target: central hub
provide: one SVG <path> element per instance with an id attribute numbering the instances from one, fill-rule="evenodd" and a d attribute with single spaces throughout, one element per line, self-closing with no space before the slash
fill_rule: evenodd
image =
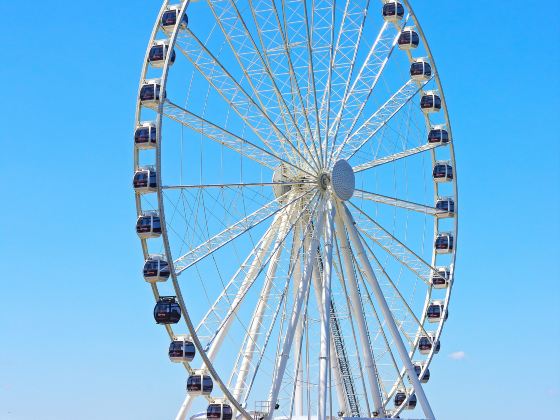
<path id="1" fill-rule="evenodd" d="M 326 190 L 330 184 L 331 181 L 328 173 L 324 172 L 325 173 L 321 173 L 319 177 L 319 185 L 322 190 Z"/>
<path id="2" fill-rule="evenodd" d="M 355 188 L 355 175 L 353 169 L 347 161 L 342 159 L 342 160 L 337 161 L 333 167 L 330 178 L 330 182 L 332 186 L 332 190 L 339 199 L 345 201 L 349 200 L 353 195 Z"/>

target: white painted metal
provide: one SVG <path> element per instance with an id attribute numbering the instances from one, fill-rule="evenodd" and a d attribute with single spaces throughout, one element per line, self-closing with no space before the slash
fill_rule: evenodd
<path id="1" fill-rule="evenodd" d="M 282 210 L 287 208 L 307 194 L 308 192 L 299 195 L 294 198 L 290 196 L 290 192 L 287 192 L 289 202 L 281 205 L 282 197 L 276 198 L 253 213 L 214 236 L 204 243 L 199 245 L 188 253 L 180 257 L 174 261 L 175 269 L 176 273 L 179 274 L 206 257 L 229 242 L 276 214 Z"/>
<path id="2" fill-rule="evenodd" d="M 303 414 L 304 393 L 303 380 L 303 365 L 301 362 L 301 346 L 298 344 L 301 343 L 303 332 L 303 319 L 300 319 L 296 325 L 296 329 L 294 335 L 294 342 L 296 343 L 294 353 L 294 378 L 295 384 L 293 410 L 295 416 L 302 416 Z M 295 264 L 293 274 L 293 298 L 295 301 L 301 282 L 301 258 L 304 256 L 296 255 L 292 255 L 292 260 Z M 298 229 L 294 238 L 297 248 L 301 247 L 302 241 L 301 236 L 303 232 Z M 294 262 L 294 258 L 298 259 Z"/>
<path id="3" fill-rule="evenodd" d="M 248 337 L 246 341 L 246 347 L 242 357 L 242 361 L 237 378 L 237 381 L 233 393 L 234 398 L 239 399 L 246 386 L 245 381 L 249 372 L 249 368 L 255 351 L 256 342 L 262 326 L 262 319 L 267 306 L 270 293 L 281 255 L 283 250 L 282 243 L 289 227 L 289 223 L 293 210 L 291 210 L 283 217 L 274 249 L 274 253 L 265 277 L 263 290 L 261 291 L 259 300 L 252 320 L 252 324 L 248 333 Z"/>
<path id="4" fill-rule="evenodd" d="M 276 365 L 275 374 L 272 381 L 272 386 L 270 391 L 268 400 L 274 405 L 276 403 L 292 345 L 296 325 L 298 324 L 304 298 L 310 285 L 311 276 L 313 269 L 315 256 L 314 252 L 307 252 L 302 279 L 294 305 L 293 311 L 282 347 L 279 359 Z M 325 216 L 325 205 L 323 204 L 319 210 L 318 220 L 314 230 L 309 249 L 312 250 L 317 249 L 323 227 Z M 272 418 L 272 410 L 267 415 L 267 419 Z"/>
<path id="5" fill-rule="evenodd" d="M 383 401 L 378 380 L 377 370 L 368 338 L 367 327 L 363 312 L 361 300 L 358 291 L 357 281 L 354 270 L 350 245 L 344 227 L 343 215 L 340 213 L 344 210 L 340 206 L 336 206 L 338 211 L 336 219 L 336 233 L 340 251 L 342 255 L 347 280 L 347 284 L 353 317 L 356 322 L 358 328 L 362 354 L 364 361 L 364 366 L 367 376 L 370 391 L 374 401 L 375 411 L 380 414 L 384 414 L 383 405 Z"/>
<path id="6" fill-rule="evenodd" d="M 324 249 L 325 259 L 323 269 L 323 279 L 322 277 L 320 324 L 320 347 L 318 401 L 318 420 L 326 420 L 327 415 L 328 391 L 328 380 L 330 353 L 331 350 L 330 345 L 331 341 L 330 326 L 331 290 L 331 285 L 333 242 L 334 215 L 335 211 L 333 204 L 329 199 L 326 206 L 326 219 L 324 235 Z"/>
<path id="7" fill-rule="evenodd" d="M 343 8 L 333 0 L 282 0 L 276 3 L 265 0 L 206 0 L 217 25 L 215 31 L 207 29 L 202 37 L 195 35 L 196 30 L 176 25 L 161 31 L 160 18 L 171 5 L 164 0 L 150 39 L 139 86 L 156 79 L 162 91 L 175 100 L 172 85 L 168 83 L 171 51 L 178 50 L 177 60 L 186 60 L 211 93 L 228 104 L 228 116 L 214 115 L 205 100 L 202 113 L 193 111 L 188 103 L 182 107 L 169 100 L 137 101 L 135 128 L 145 123 L 158 134 L 155 144 L 134 146 L 134 168 L 141 167 L 151 158 L 158 175 L 158 188 L 136 195 L 137 214 L 156 209 L 162 222 L 162 238 L 140 237 L 145 260 L 155 248 L 174 263 L 170 278 L 203 368 L 211 374 L 218 389 L 241 417 L 248 419 L 253 415 L 246 403 L 265 351 L 255 347 L 256 337 L 262 335 L 264 311 L 271 299 L 271 280 L 287 258 L 282 258 L 284 244 L 293 239 L 297 256 L 301 247 L 302 213 L 309 214 L 315 233 L 305 238 L 303 274 L 298 260 L 292 272 L 294 292 L 280 297 L 289 301 L 288 324 L 279 337 L 271 337 L 273 322 L 266 333 L 266 341 L 277 338 L 280 347 L 266 413 L 270 420 L 282 386 L 293 383 L 293 404 L 296 417 L 327 419 L 334 389 L 340 408 L 347 404 L 333 347 L 331 308 L 331 281 L 333 236 L 333 220 L 327 205 L 345 209 L 336 217 L 336 232 L 346 273 L 347 296 L 354 339 L 360 342 L 359 376 L 367 377 L 376 412 L 383 413 L 409 369 L 420 336 L 429 334 L 439 341 L 445 319 L 426 332 L 426 307 L 432 299 L 431 277 L 436 266 L 454 266 L 457 240 L 457 191 L 453 144 L 406 144 L 382 156 L 357 153 L 381 132 L 410 108 L 419 93 L 436 85 L 443 112 L 425 113 L 426 128 L 445 124 L 452 139 L 443 91 L 429 47 L 408 0 L 403 1 L 408 16 L 403 20 L 383 24 L 374 42 L 368 54 L 358 54 L 364 29 L 380 9 L 368 0 L 346 0 Z M 246 176 L 214 183 L 183 184 L 182 180 L 165 186 L 162 182 L 173 169 L 162 164 L 162 132 L 165 124 L 176 124 L 199 135 L 202 140 L 220 145 L 264 169 L 260 182 L 245 182 Z M 447 186 L 434 182 L 434 197 L 449 197 L 455 201 L 455 213 L 447 220 L 430 204 L 422 204 L 354 188 L 354 172 L 361 172 L 367 181 L 380 165 L 392 165 L 425 152 L 433 161 L 450 160 L 455 177 Z M 167 215 L 164 205 L 168 194 L 210 194 L 217 190 L 242 191 L 239 205 L 248 202 L 245 191 L 259 190 L 259 204 L 197 243 L 182 241 L 186 247 L 177 253 L 171 240 L 175 213 Z M 176 276 L 190 268 L 194 271 L 223 250 L 236 250 L 235 241 L 247 241 L 251 232 L 270 223 L 270 227 L 203 318 L 195 329 Z M 407 240 L 394 235 L 375 220 L 367 206 L 357 206 L 350 200 L 368 201 L 433 216 L 434 232 L 451 231 L 456 243 L 451 253 L 439 255 L 432 251 L 432 263 L 412 251 Z M 427 80 L 409 80 L 374 113 L 367 105 L 394 54 L 406 54 L 410 62 L 417 59 L 410 48 L 401 53 L 395 47 L 400 31 L 411 19 L 435 76 Z M 399 378 L 387 393 L 375 365 L 379 351 L 369 342 L 368 313 L 364 313 L 345 227 L 395 343 L 383 340 Z M 247 326 L 244 344 L 234 352 L 242 356 L 234 385 L 226 386 L 215 366 L 217 353 L 232 330 L 231 325 L 245 304 L 253 315 Z M 303 325 L 301 311 L 312 280 L 319 305 L 320 346 L 312 350 L 319 358 L 318 384 L 310 384 L 309 364 L 295 348 L 309 333 L 309 323 Z M 371 241 L 424 282 L 421 287 L 427 290 L 423 312 L 417 312 L 398 287 L 408 287 L 391 279 L 367 242 Z M 394 319 L 377 279 L 379 273 L 386 276 L 385 286 L 391 287 L 418 331 L 404 330 L 401 319 Z M 256 303 L 245 301 L 252 284 L 268 264 L 267 279 Z M 165 61 L 149 67 L 147 54 L 156 41 L 166 44 Z M 287 168 L 284 182 L 261 182 L 280 166 Z M 416 394 L 427 418 L 434 418 L 421 387 L 417 389 L 412 376 Z M 308 400 L 305 411 L 304 387 L 318 386 L 317 401 Z M 172 6 L 180 23 L 190 3 L 186 0 Z M 437 295 L 447 311 L 452 282 Z M 215 50 L 214 34 L 230 49 L 225 56 Z M 182 406 L 177 419 L 185 419 L 192 407 L 190 396 Z M 295 355 L 294 376 L 285 373 L 288 356 Z M 317 249 L 322 249 L 322 281 L 315 261 Z M 345 176 L 338 176 L 341 159 L 350 160 Z M 295 204 L 303 211 L 294 222 L 288 213 Z M 269 201 L 276 186 L 290 193 Z M 352 217 L 347 208 L 359 216 L 356 226 L 343 219 Z M 435 352 L 430 351 L 421 364 L 426 370 Z M 324 198 L 319 210 L 312 206 L 318 193 Z M 398 366 L 392 352 L 395 345 L 403 365 Z M 368 250 L 377 265 L 373 269 L 365 254 Z M 239 123 L 228 124 L 229 109 Z M 217 202 L 225 213 L 229 210 L 224 199 Z M 159 296 L 158 284 L 151 285 L 156 300 Z M 165 326 L 170 337 L 176 336 L 171 325 Z M 400 409 L 385 413 L 395 418 Z M 370 413 L 367 394 L 362 399 Z M 186 372 L 194 371 L 186 361 Z M 316 404 L 317 414 L 309 407 Z M 173 253 L 182 256 L 173 261 Z M 372 301 L 371 309 L 378 317 Z M 408 341 L 407 349 L 401 335 Z"/>
<path id="8" fill-rule="evenodd" d="M 329 328 L 330 338 L 330 365 L 336 390 L 338 404 L 340 408 L 347 409 L 347 398 L 344 390 L 342 386 L 342 381 L 339 363 L 336 356 L 336 352 L 334 332 L 332 328 Z M 325 266 L 320 255 L 320 250 L 316 250 L 317 256 L 312 276 L 314 292 L 318 310 L 322 318 L 322 307 L 323 303 L 322 298 L 323 287 L 322 286 L 324 274 L 321 268 Z M 338 316 L 332 307 L 329 311 L 332 323 L 332 314 L 336 317 Z M 332 298 L 330 304 L 332 306 Z M 309 241 L 307 243 L 309 246 Z"/>
<path id="9" fill-rule="evenodd" d="M 343 204 L 339 206 L 339 211 L 342 215 L 346 229 L 349 234 L 351 242 L 354 247 L 356 256 L 365 272 L 366 276 L 375 296 L 384 318 L 387 326 L 396 345 L 401 360 L 404 364 L 407 373 L 413 385 L 414 391 L 418 399 L 427 419 L 431 420 L 436 419 L 434 415 L 418 378 L 416 375 L 413 364 L 410 358 L 392 314 L 383 294 L 373 270 L 369 262 L 351 214 Z"/>

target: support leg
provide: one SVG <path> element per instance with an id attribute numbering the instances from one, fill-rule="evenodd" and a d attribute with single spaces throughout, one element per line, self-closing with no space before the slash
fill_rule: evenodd
<path id="1" fill-rule="evenodd" d="M 373 398 L 375 411 L 380 415 L 384 415 L 383 402 L 378 381 L 377 370 L 368 338 L 367 329 L 357 285 L 357 280 L 355 275 L 349 243 L 346 234 L 342 217 L 340 213 L 341 206 L 339 206 L 339 213 L 337 217 L 336 232 L 338 241 L 340 245 L 340 252 L 342 255 L 346 273 L 347 282 L 353 317 L 356 322 L 359 332 L 361 348 L 364 360 L 364 366 L 367 374 L 369 387 Z"/>
<path id="2" fill-rule="evenodd" d="M 352 244 L 356 251 L 356 255 L 365 272 L 367 280 L 370 285 L 383 314 L 388 328 L 396 345 L 401 359 L 405 367 L 407 373 L 412 383 L 415 393 L 425 415 L 428 420 L 434 420 L 435 418 L 420 382 L 414 369 L 413 365 L 388 305 L 383 294 L 373 270 L 370 264 L 361 241 L 352 216 L 344 205 L 344 209 L 338 209 L 342 216 Z"/>
<path id="3" fill-rule="evenodd" d="M 327 205 L 327 221 L 325 225 L 324 238 L 325 260 L 323 268 L 323 272 L 321 302 L 322 306 L 320 315 L 321 319 L 320 340 L 319 383 L 318 414 L 318 420 L 326 420 L 328 399 L 327 396 L 330 393 L 328 385 L 328 380 L 330 353 L 330 344 L 331 340 L 330 331 L 331 284 L 332 270 L 333 230 L 334 209 L 330 200 Z"/>

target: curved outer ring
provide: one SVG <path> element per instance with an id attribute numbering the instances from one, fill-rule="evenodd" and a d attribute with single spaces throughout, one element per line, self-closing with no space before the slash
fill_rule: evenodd
<path id="1" fill-rule="evenodd" d="M 182 314 L 194 344 L 208 371 L 223 393 L 225 397 L 235 408 L 240 414 L 248 420 L 252 420 L 252 418 L 232 395 L 214 368 L 205 351 L 196 333 L 195 327 L 191 320 L 180 289 L 173 263 L 169 263 L 171 278 L 178 302 L 181 308 Z M 158 210 L 161 223 L 163 243 L 167 260 L 172 262 L 173 260 L 168 239 L 161 180 L 163 179 L 161 162 L 162 126 L 163 112 L 162 114 L 163 101 L 159 100 L 156 123 L 156 168 L 159 179 L 157 190 Z M 158 32 L 162 15 L 169 4 L 168 0 L 164 0 L 163 4 L 153 29 L 146 53 L 137 99 L 136 124 L 140 124 L 141 105 L 139 97 L 139 93 L 146 76 L 148 65 L 148 54 Z M 180 23 L 183 16 L 191 1 L 186 0 L 181 6 L 174 30 L 169 37 L 169 47 L 168 51 L 172 51 L 175 45 Z M 161 93 L 166 92 L 167 77 L 169 72 L 169 64 L 170 54 L 166 54 L 166 58 L 161 77 Z M 137 214 L 142 213 L 140 196 L 136 195 Z M 147 241 L 142 238 L 142 245 L 145 259 L 148 254 Z M 134 159 L 136 168 L 138 164 L 139 156 L 138 148 L 135 148 Z M 152 287 L 156 300 L 160 296 L 155 283 Z M 174 335 L 172 329 L 169 325 L 165 325 L 171 339 Z M 188 363 L 184 363 L 189 373 L 194 372 Z"/>
<path id="2" fill-rule="evenodd" d="M 445 122 L 451 141 L 444 147 L 449 147 L 449 152 L 454 172 L 453 186 L 455 206 L 454 223 L 454 246 L 451 257 L 452 275 L 452 280 L 454 276 L 458 233 L 458 203 L 457 170 L 453 143 L 454 141 L 444 93 L 435 62 L 424 33 L 408 0 L 402 0 L 408 10 L 429 57 L 430 62 L 435 75 L 435 80 L 441 99 Z M 178 283 L 174 265 L 170 264 L 172 281 L 183 316 L 197 350 L 202 358 L 207 369 L 224 394 L 225 398 L 247 419 L 252 419 L 249 415 L 233 397 L 207 357 L 203 347 L 197 336 L 194 325 L 190 318 Z M 153 29 L 146 53 L 137 96 L 136 117 L 136 125 L 140 124 L 140 119 L 142 106 L 139 99 L 139 94 L 148 69 L 148 54 L 160 28 L 161 17 L 169 4 L 169 0 L 164 0 Z M 157 192 L 159 217 L 161 221 L 162 237 L 166 256 L 169 261 L 173 261 L 168 238 L 161 182 L 158 182 Z M 156 129 L 156 168 L 159 180 L 163 179 L 161 160 L 162 130 L 162 110 L 163 102 L 160 101 L 157 112 Z M 169 52 L 174 48 L 177 36 L 179 24 L 191 0 L 186 0 L 181 7 L 175 28 L 169 38 Z M 167 77 L 169 70 L 169 54 L 166 58 L 161 77 L 161 91 L 166 92 Z M 427 309 L 431 299 L 431 286 L 427 293 L 421 323 L 425 325 Z M 451 281 L 447 289 L 444 301 L 445 312 L 447 311 L 454 281 Z M 439 340 L 445 322 L 442 318 L 436 331 L 434 340 Z M 143 253 L 146 260 L 149 254 L 147 239 L 141 239 Z M 140 195 L 136 195 L 137 216 L 141 214 L 142 210 Z M 409 356 L 414 356 L 420 335 L 420 328 Z M 139 149 L 134 146 L 134 164 L 137 168 L 139 160 Z M 151 284 L 152 289 L 156 302 L 159 297 L 158 284 Z M 425 362 L 425 370 L 429 365 L 434 355 L 433 347 Z M 166 329 L 171 339 L 175 337 L 171 325 L 165 325 Z M 438 196 L 439 185 L 434 181 L 434 203 Z M 436 267 L 437 254 L 434 249 L 432 256 L 432 266 Z M 438 232 L 439 219 L 435 218 L 434 223 L 434 233 Z M 393 415 L 400 413 L 408 402 L 408 398 Z M 387 405 L 391 400 L 397 386 L 388 394 Z M 426 127 L 431 127 L 429 115 L 425 115 Z M 183 363 L 190 374 L 194 372 L 188 363 Z M 436 149 L 431 151 L 433 164 L 436 160 Z M 412 61 L 412 54 L 408 51 L 409 60 Z"/>
<path id="3" fill-rule="evenodd" d="M 442 108 L 440 112 L 443 112 L 446 127 L 449 134 L 450 140 L 445 147 L 449 148 L 450 159 L 453 169 L 454 178 L 452 182 L 453 188 L 453 196 L 455 204 L 454 221 L 454 229 L 453 233 L 454 239 L 454 244 L 450 259 L 451 279 L 446 291 L 445 297 L 443 300 L 445 313 L 448 311 L 452 288 L 454 283 L 455 266 L 458 236 L 458 202 L 457 169 L 454 150 L 454 139 L 445 96 L 436 63 L 423 30 L 411 5 L 409 0 L 402 0 L 409 13 L 426 51 L 433 71 L 436 84 L 442 104 Z M 422 328 L 425 328 L 428 307 L 431 301 L 433 287 L 430 286 L 426 295 L 423 312 L 423 316 L 420 320 L 422 324 Z M 435 354 L 435 346 L 433 346 L 425 361 L 421 374 L 422 376 L 427 368 L 428 369 Z M 412 361 L 416 352 L 421 335 L 421 328 L 419 328 L 415 338 L 413 347 L 409 353 Z M 436 330 L 434 337 L 434 341 L 440 340 L 441 335 L 445 321 L 443 316 Z M 395 410 L 394 415 L 397 415 L 403 411 L 407 404 L 411 394 L 408 394 L 406 400 Z M 389 404 L 392 400 L 393 395 L 397 392 L 398 385 L 395 385 L 388 395 L 386 404 Z M 432 267 L 437 268 L 437 254 L 434 247 L 432 254 L 432 259 L 431 263 Z M 438 199 L 439 184 L 434 181 L 434 202 Z M 436 216 L 434 220 L 434 232 L 436 235 L 439 231 L 439 220 Z M 425 114 L 426 129 L 430 130 L 431 124 L 429 114 Z M 436 152 L 437 148 L 431 149 L 432 161 L 433 166 L 436 161 Z M 408 57 L 411 63 L 413 59 L 411 52 L 407 51 Z M 401 378 L 405 377 L 404 369 L 401 373 Z"/>

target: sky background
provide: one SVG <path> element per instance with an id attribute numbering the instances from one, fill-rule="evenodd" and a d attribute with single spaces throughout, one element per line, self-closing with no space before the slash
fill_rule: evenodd
<path id="1" fill-rule="evenodd" d="M 185 371 L 169 363 L 166 353 L 168 340 L 163 329 L 155 326 L 152 318 L 153 296 L 141 276 L 142 254 L 134 229 L 135 211 L 131 184 L 134 110 L 141 63 L 160 1 L 120 2 L 101 0 L 83 5 L 67 1 L 47 1 L 34 4 L 0 3 L 0 30 L 5 45 L 0 73 L 3 89 L 0 163 L 4 177 L 0 187 L 4 218 L 0 240 L 0 251 L 4 261 L 0 311 L 0 420 L 133 419 L 172 419 L 184 395 Z M 559 2 L 544 3 L 533 0 L 451 2 L 440 0 L 426 0 L 413 2 L 436 58 L 452 120 L 457 158 L 461 207 L 460 232 L 455 289 L 441 352 L 431 367 L 432 377 L 425 390 L 439 419 L 518 419 L 554 415 L 560 403 L 560 317 L 559 222 L 560 141 L 557 128 L 560 90 L 557 74 L 560 64 Z"/>

